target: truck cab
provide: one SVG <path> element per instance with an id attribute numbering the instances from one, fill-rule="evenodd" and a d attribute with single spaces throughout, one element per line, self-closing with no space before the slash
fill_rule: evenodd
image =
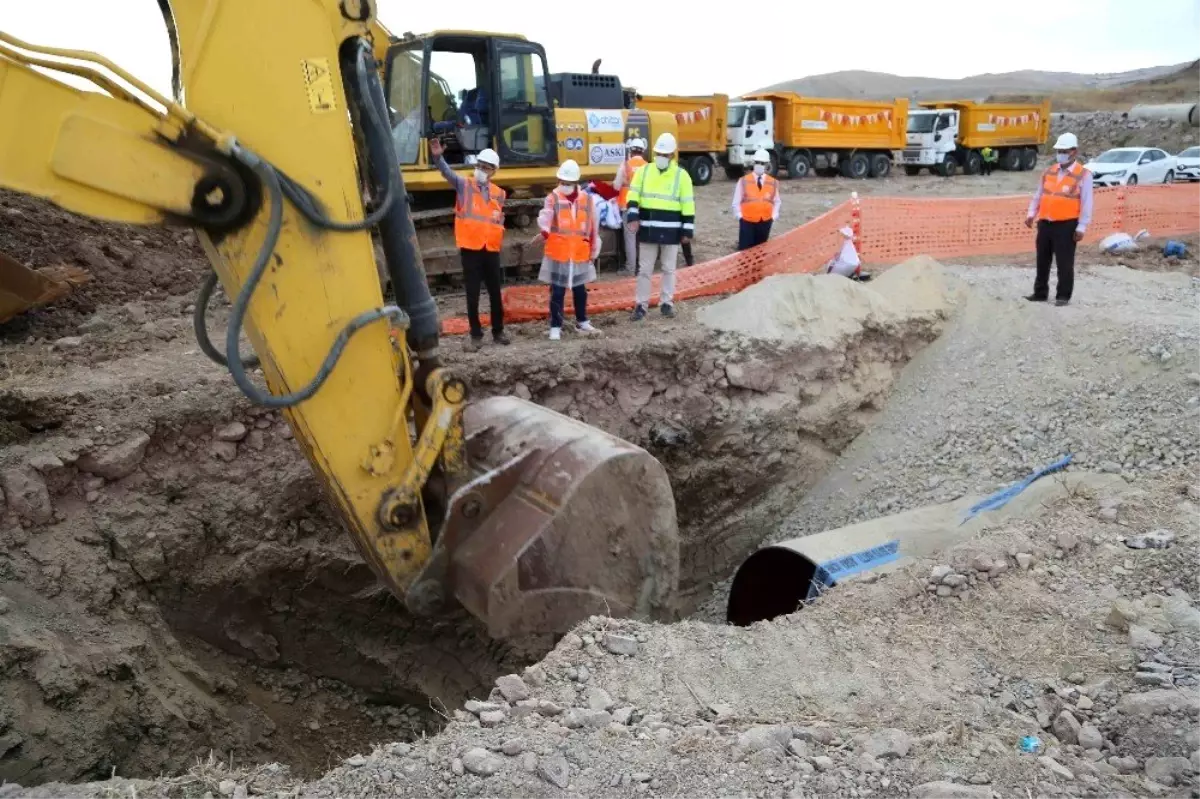
<path id="1" fill-rule="evenodd" d="M 960 127 L 960 112 L 955 109 L 926 109 L 916 108 L 909 111 L 905 149 L 896 156 L 910 174 L 915 174 L 921 167 L 938 168 L 954 162 Z"/>
<path id="2" fill-rule="evenodd" d="M 751 164 L 753 153 L 760 148 L 770 151 L 775 150 L 774 131 L 774 107 L 770 101 L 761 100 L 729 102 L 726 138 L 726 152 L 721 159 L 723 167 L 730 178 L 740 177 Z"/>

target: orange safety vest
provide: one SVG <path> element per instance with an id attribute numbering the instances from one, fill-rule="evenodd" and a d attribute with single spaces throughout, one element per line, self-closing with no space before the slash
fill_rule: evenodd
<path id="1" fill-rule="evenodd" d="M 593 230 L 592 215 L 592 204 L 589 197 L 583 191 L 577 191 L 575 203 L 570 202 L 556 192 L 553 194 L 556 204 L 555 212 L 545 246 L 545 254 L 551 261 L 563 264 L 573 261 L 577 264 L 583 264 L 589 261 L 591 256 L 591 238 Z"/>
<path id="2" fill-rule="evenodd" d="M 1053 164 L 1044 171 L 1042 178 L 1042 195 L 1038 210 L 1038 219 L 1052 221 L 1061 221 L 1079 218 L 1081 211 L 1081 190 L 1084 168 L 1076 159 L 1066 170 L 1061 170 L 1059 164 Z"/>
<path id="3" fill-rule="evenodd" d="M 748 222 L 755 223 L 771 220 L 774 212 L 774 202 L 778 189 L 778 181 L 770 175 L 763 175 L 763 184 L 760 189 L 757 182 L 758 176 L 753 174 L 747 174 L 743 179 L 741 202 L 740 206 L 742 219 Z"/>
<path id="4" fill-rule="evenodd" d="M 646 160 L 640 156 L 635 156 L 626 160 L 623 165 L 624 175 L 624 179 L 622 187 L 619 192 L 618 202 L 620 210 L 625 210 L 627 206 L 626 199 L 631 182 L 636 169 L 647 164 Z"/>
<path id="5" fill-rule="evenodd" d="M 504 232 L 504 205 L 506 193 L 495 185 L 489 185 L 489 197 L 485 195 L 472 177 L 463 182 L 464 189 L 455 206 L 455 242 L 459 249 L 497 252 L 501 251 Z"/>

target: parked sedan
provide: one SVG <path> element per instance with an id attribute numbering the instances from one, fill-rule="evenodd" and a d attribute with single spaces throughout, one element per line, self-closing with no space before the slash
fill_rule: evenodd
<path id="1" fill-rule="evenodd" d="M 1175 177 L 1177 180 L 1200 181 L 1200 146 L 1193 146 L 1179 153 L 1176 157 Z"/>
<path id="2" fill-rule="evenodd" d="M 1108 150 L 1085 165 L 1093 174 L 1093 184 L 1098 187 L 1122 185 L 1135 185 L 1139 183 L 1172 183 L 1176 175 L 1176 158 L 1157 148 L 1126 147 Z"/>

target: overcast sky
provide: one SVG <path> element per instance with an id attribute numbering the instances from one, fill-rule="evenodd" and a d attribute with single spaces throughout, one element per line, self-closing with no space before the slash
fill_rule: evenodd
<path id="1" fill-rule="evenodd" d="M 393 33 L 424 32 L 439 28 L 519 32 L 545 46 L 551 71 L 589 71 L 594 58 L 603 58 L 602 72 L 618 74 L 624 83 L 646 93 L 705 94 L 719 92 L 734 95 L 788 79 L 848 69 L 882 71 L 904 75 L 954 78 L 973 74 L 1027 69 L 1080 72 L 1116 72 L 1195 59 L 1200 51 L 1200 2 L 1193 0 L 1013 0 L 1000 4 L 853 2 L 710 3 L 711 12 L 697 15 L 698 2 L 515 3 L 510 0 L 459 0 L 455 2 L 380 0 L 380 19 Z M 169 92 L 170 72 L 167 39 L 155 0 L 0 0 L 0 30 L 37 43 L 89 49 L 101 52 L 161 90 Z M 946 13 L 919 13 L 942 6 Z M 282 28 L 262 35 L 287 35 Z"/>

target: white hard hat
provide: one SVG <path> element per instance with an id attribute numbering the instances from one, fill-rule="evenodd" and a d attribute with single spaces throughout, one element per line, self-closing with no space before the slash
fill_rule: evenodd
<path id="1" fill-rule="evenodd" d="M 630 139 L 627 146 L 631 149 L 639 149 L 644 151 L 646 148 L 646 144 L 645 140 L 638 137 Z"/>
<path id="2" fill-rule="evenodd" d="M 839 232 L 847 239 L 854 239 L 854 232 L 852 228 L 848 226 L 841 228 Z"/>
<path id="3" fill-rule="evenodd" d="M 1059 136 L 1054 145 L 1054 150 L 1063 150 L 1078 149 L 1078 138 L 1072 133 L 1068 132 Z"/>
<path id="4" fill-rule="evenodd" d="M 489 165 L 497 169 L 501 163 L 498 155 L 492 148 L 486 148 L 479 153 L 477 157 L 477 162 Z"/>
<path id="5" fill-rule="evenodd" d="M 753 156 L 753 161 L 759 163 L 770 164 L 770 155 L 766 149 L 758 149 Z"/>
<path id="6" fill-rule="evenodd" d="M 557 172 L 557 179 L 566 182 L 579 182 L 581 175 L 580 167 L 575 160 L 568 159 L 562 163 Z"/>
<path id="7" fill-rule="evenodd" d="M 668 155 L 674 154 L 677 146 L 675 137 L 670 133 L 662 133 L 656 140 L 654 147 L 655 154 Z"/>

